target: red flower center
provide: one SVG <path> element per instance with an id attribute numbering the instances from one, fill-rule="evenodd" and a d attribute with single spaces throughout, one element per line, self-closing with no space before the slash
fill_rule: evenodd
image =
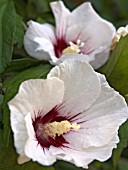
<path id="1" fill-rule="evenodd" d="M 49 149 L 49 148 L 52 144 L 55 147 L 65 147 L 65 144 L 69 143 L 64 139 L 63 135 L 57 136 L 59 135 L 54 136 L 56 137 L 54 138 L 50 136 L 46 133 L 44 128 L 46 124 L 54 122 L 54 121 L 59 122 L 66 120 L 67 120 L 67 118 L 62 116 L 60 116 L 59 111 L 59 107 L 56 106 L 43 117 L 42 118 L 43 112 L 44 111 L 40 111 L 39 110 L 38 115 L 33 121 L 32 119 L 34 129 L 35 131 L 36 137 L 35 135 L 37 142 L 38 140 L 38 144 L 40 144 L 43 149 L 45 148 Z"/>
<path id="2" fill-rule="evenodd" d="M 63 39 L 65 38 L 60 38 L 62 39 L 57 39 L 57 44 L 54 44 L 54 48 L 55 54 L 57 58 L 60 58 L 61 54 L 62 56 L 62 51 L 69 46 L 65 40 Z"/>

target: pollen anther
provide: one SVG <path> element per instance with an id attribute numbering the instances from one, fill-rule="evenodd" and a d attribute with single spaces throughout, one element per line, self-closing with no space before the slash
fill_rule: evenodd
<path id="1" fill-rule="evenodd" d="M 44 127 L 44 129 L 45 133 L 46 133 L 53 138 L 55 138 L 57 134 L 59 136 L 63 134 L 68 133 L 71 129 L 71 128 L 77 131 L 78 130 L 80 129 L 80 125 L 76 125 L 78 124 L 76 123 L 71 124 L 69 121 L 65 120 L 64 121 L 58 122 L 55 121 L 51 123 L 46 124 Z"/>
<path id="2" fill-rule="evenodd" d="M 77 44 L 74 44 L 74 43 L 70 41 L 69 44 L 71 46 L 69 46 L 62 51 L 62 54 L 66 54 L 71 53 L 77 54 L 81 51 L 80 48 L 84 46 L 84 42 L 80 42 L 82 41 L 78 39 L 77 42 Z"/>
<path id="3" fill-rule="evenodd" d="M 111 49 L 113 50 L 115 48 L 121 37 L 126 37 L 124 36 L 128 35 L 128 25 L 125 26 L 127 27 L 120 27 L 117 31 L 112 41 Z"/>

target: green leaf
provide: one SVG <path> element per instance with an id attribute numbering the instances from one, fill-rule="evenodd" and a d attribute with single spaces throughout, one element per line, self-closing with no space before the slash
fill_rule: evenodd
<path id="1" fill-rule="evenodd" d="M 38 22 L 42 24 L 45 23 L 49 23 L 53 25 L 55 25 L 55 20 L 53 16 L 49 11 L 48 13 L 44 13 L 39 16 L 36 20 Z"/>
<path id="2" fill-rule="evenodd" d="M 27 1 L 23 0 L 14 0 L 14 2 L 17 13 L 25 19 L 27 18 L 25 18 L 26 16 L 26 7 Z"/>
<path id="3" fill-rule="evenodd" d="M 4 130 L 0 129 L 0 148 L 3 147 L 3 131 Z"/>
<path id="4" fill-rule="evenodd" d="M 6 92 L 4 100 L 4 104 L 3 121 L 4 127 L 3 140 L 6 146 L 8 146 L 9 139 L 10 135 L 10 115 L 9 110 L 7 104 L 16 94 L 18 90 L 20 84 L 24 81 L 29 79 L 33 79 L 46 78 L 46 76 L 50 70 L 51 69 L 51 65 L 49 64 L 45 64 L 47 65 L 36 66 L 38 67 L 33 67 L 24 71 L 20 73 L 10 80 L 3 85 L 4 88 L 6 88 Z"/>
<path id="5" fill-rule="evenodd" d="M 124 148 L 126 148 L 128 145 L 128 121 L 126 121 L 121 127 L 119 130 L 120 141 L 118 145 L 117 149 L 114 150 L 112 160 L 113 160 L 113 164 L 115 168 L 116 168 L 116 167 L 118 164 L 119 160 L 121 156 L 121 154 Z"/>
<path id="6" fill-rule="evenodd" d="M 12 139 L 10 140 L 11 142 L 9 145 L 9 147 L 6 147 L 0 148 L 0 170 L 54 170 L 54 167 L 50 166 L 43 166 L 37 163 L 30 161 L 24 164 L 20 165 L 17 164 L 18 153 L 17 155 L 16 152 L 16 151 L 14 147 L 13 146 L 13 141 Z"/>
<path id="7" fill-rule="evenodd" d="M 124 96 L 127 101 L 128 101 L 128 95 L 127 97 L 128 91 L 128 35 L 126 36 L 121 38 L 114 51 L 112 52 L 106 65 L 102 67 L 99 71 L 100 72 L 106 75 L 106 77 L 110 85 L 122 95 Z"/>
<path id="8" fill-rule="evenodd" d="M 85 170 L 83 168 L 79 168 L 72 164 L 67 162 L 61 161 L 59 161 L 54 164 L 55 170 Z"/>
<path id="9" fill-rule="evenodd" d="M 0 73 L 2 73 L 9 63 L 11 61 L 13 48 L 14 38 L 16 27 L 16 14 L 13 2 L 12 0 L 1 0 L 0 3 Z"/>
<path id="10" fill-rule="evenodd" d="M 110 159 L 104 162 L 96 161 L 97 160 L 94 161 L 89 165 L 90 169 L 88 170 L 114 170 L 113 167 L 113 166 Z"/>
<path id="11" fill-rule="evenodd" d="M 74 9 L 81 4 L 85 2 L 85 0 L 73 0 L 75 1 L 69 0 L 63 0 L 65 4 L 69 9 L 73 10 Z"/>
<path id="12" fill-rule="evenodd" d="M 118 170 L 128 170 L 128 160 L 124 158 L 123 158 L 119 161 Z"/>
<path id="13" fill-rule="evenodd" d="M 11 61 L 9 65 L 5 71 L 2 75 L 3 79 L 5 79 L 3 78 L 9 75 L 12 76 L 13 74 L 18 73 L 25 70 L 26 69 L 36 66 L 40 65 L 44 63 L 44 64 L 47 62 L 37 60 L 32 58 L 24 58 L 20 59 L 16 59 Z"/>
<path id="14" fill-rule="evenodd" d="M 2 105 L 4 96 L 1 94 L 0 95 L 0 108 L 1 106 Z"/>
<path id="15" fill-rule="evenodd" d="M 24 32 L 24 28 L 23 24 L 24 24 L 21 16 L 17 15 L 16 16 L 16 30 L 14 40 L 14 44 L 16 44 L 18 49 L 22 47 L 23 45 Z"/>
<path id="16" fill-rule="evenodd" d="M 34 4 L 42 9 L 44 13 L 50 11 L 50 9 L 49 2 L 40 0 L 35 0 L 37 1 L 33 1 Z"/>
<path id="17" fill-rule="evenodd" d="M 4 97 L 1 93 L 0 95 L 0 123 L 2 120 L 2 106 Z M 1 124 L 0 127 L 1 129 Z"/>
<path id="18" fill-rule="evenodd" d="M 117 3 L 120 10 L 120 13 L 125 16 L 128 16 L 128 7 L 127 3 L 128 1 L 126 0 L 115 0 L 116 4 Z"/>
<path id="19" fill-rule="evenodd" d="M 1 93 L 0 96 L 0 147 L 4 146 L 3 145 L 3 130 L 2 117 L 2 108 L 4 97 Z M 1 86 L 2 88 L 2 83 Z M 1 88 L 0 90 L 1 92 Z"/>
<path id="20" fill-rule="evenodd" d="M 118 146 L 118 149 L 114 150 L 113 153 L 112 157 L 113 165 L 115 169 L 116 170 L 116 168 L 120 159 L 122 151 L 123 151 L 123 148 L 119 148 Z"/>

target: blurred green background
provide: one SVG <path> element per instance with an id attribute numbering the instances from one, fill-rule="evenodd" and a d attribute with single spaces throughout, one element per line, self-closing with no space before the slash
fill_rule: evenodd
<path id="1" fill-rule="evenodd" d="M 27 21 L 30 20 L 34 20 L 39 22 L 42 23 L 48 22 L 54 25 L 55 21 L 52 12 L 50 8 L 49 3 L 53 1 L 54 0 L 14 0 L 17 13 L 21 16 L 23 21 L 23 25 L 25 26 Z M 128 24 L 128 0 L 92 0 L 88 1 L 91 2 L 94 8 L 100 16 L 104 18 L 113 23 L 116 27 L 117 28 L 121 26 L 124 26 Z M 114 170 L 112 158 L 104 163 L 102 163 L 95 161 L 89 166 L 89 170 Z M 114 169 L 123 170 L 128 170 L 128 152 L 127 147 L 123 152 L 119 161 L 117 159 L 117 168 Z M 81 168 L 77 168 L 73 165 L 62 161 L 58 161 L 55 165 L 56 169 L 59 170 L 81 170 Z M 21 41 L 16 44 L 19 44 L 15 46 L 14 57 L 18 54 L 21 56 L 26 55 L 23 48 L 23 44 L 22 42 L 23 38 L 23 34 L 22 29 L 19 29 L 21 38 Z M 67 7 L 71 10 L 72 10 L 82 3 L 87 1 L 85 0 L 63 0 L 63 1 Z M 114 154 L 119 154 L 122 152 L 120 151 L 116 153 Z"/>
<path id="2" fill-rule="evenodd" d="M 53 1 L 54 0 L 15 0 L 15 4 L 17 12 L 20 16 L 22 16 L 24 22 L 26 25 L 26 21 L 30 20 L 34 20 L 39 22 L 42 23 L 48 22 L 54 25 L 55 23 L 53 15 L 49 5 L 49 3 Z M 91 2 L 94 8 L 100 16 L 104 18 L 113 23 L 116 27 L 117 28 L 121 26 L 124 26 L 128 24 L 128 0 L 92 0 L 88 1 Z M 97 161 L 95 161 L 89 166 L 89 170 L 116 170 L 114 169 L 121 170 L 128 170 L 128 152 L 127 147 L 123 152 L 122 155 L 121 152 L 122 152 L 122 150 L 118 150 L 112 158 L 104 163 L 101 163 Z M 62 161 L 58 161 L 55 165 L 56 170 L 81 170 L 81 168 L 77 168 L 73 165 Z M 82 3 L 87 1 L 85 0 L 63 0 L 63 1 L 67 7 L 71 10 L 72 10 Z M 113 158 L 116 163 L 117 167 L 113 168 Z M 118 160 L 118 154 L 119 156 L 121 153 L 121 160 Z"/>
<path id="3" fill-rule="evenodd" d="M 92 0 L 88 1 L 91 2 L 96 11 L 104 18 L 114 23 L 117 27 L 121 25 L 124 25 L 128 23 L 128 0 Z M 31 19 L 38 20 L 36 19 L 41 19 L 45 21 L 53 22 L 53 19 L 49 4 L 49 3 L 53 1 L 54 0 L 15 0 L 15 5 L 18 13 L 23 17 L 25 21 Z M 72 10 L 79 5 L 84 2 L 86 2 L 86 0 L 63 0 L 63 1 L 68 8 Z"/>
<path id="4" fill-rule="evenodd" d="M 53 1 L 54 0 L 13 0 L 17 14 L 16 19 L 16 33 L 14 38 L 15 42 L 14 41 L 15 47 L 14 45 L 13 59 L 20 59 L 28 56 L 25 51 L 23 45 L 23 39 L 26 26 L 26 22 L 29 20 L 34 20 L 41 23 L 46 23 L 46 22 L 50 23 L 54 25 L 55 21 L 52 12 L 50 8 L 49 3 Z M 109 21 L 113 23 L 116 27 L 117 28 L 121 26 L 124 26 L 128 24 L 128 0 L 90 0 L 94 8 L 100 16 Z M 89 166 L 89 170 L 128 170 L 128 150 L 126 147 L 125 149 L 119 148 L 117 152 L 114 152 L 112 158 L 107 161 L 103 163 L 97 162 L 99 161 L 95 161 Z M 82 170 L 82 168 L 78 168 L 71 164 L 62 161 L 58 161 L 55 165 L 54 164 L 55 170 Z M 82 3 L 87 1 L 85 0 L 63 0 L 63 1 L 67 7 L 71 10 L 72 10 Z M 10 65 L 10 68 L 7 68 L 4 74 L 4 79 L 8 79 L 8 73 L 10 77 L 12 77 L 16 74 L 14 70 L 18 67 L 14 67 L 15 61 L 13 64 L 13 61 Z M 29 67 L 29 63 L 28 66 L 25 61 L 25 65 L 22 69 Z M 17 72 L 21 72 L 19 64 Z M 35 65 L 39 63 L 39 61 L 36 61 L 37 62 L 32 65 Z M 124 136 L 128 136 L 128 133 L 127 135 L 125 134 Z M 128 145 L 128 143 L 127 143 L 123 145 Z M 116 166 L 114 167 L 113 165 L 117 165 L 117 168 Z M 11 74 L 10 72 L 11 69 Z M 9 169 L 12 170 L 14 169 Z"/>

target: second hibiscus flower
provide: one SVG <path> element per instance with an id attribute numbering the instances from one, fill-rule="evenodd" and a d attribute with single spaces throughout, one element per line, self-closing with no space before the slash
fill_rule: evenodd
<path id="1" fill-rule="evenodd" d="M 57 159 L 67 161 L 72 163 L 79 167 L 87 168 L 89 163 L 90 163 L 94 160 L 104 161 L 111 157 L 113 148 L 116 148 L 117 143 L 119 142 L 118 133 L 119 126 L 128 119 L 128 111 L 127 104 L 121 95 L 109 86 L 104 76 L 98 73 L 96 73 L 88 63 L 72 60 L 66 60 L 58 66 L 54 67 L 50 72 L 47 79 L 28 80 L 22 83 L 17 94 L 9 103 L 12 130 L 14 134 L 14 143 L 17 153 L 19 154 L 18 163 L 23 164 L 31 159 L 43 165 L 52 165 Z"/>
<path id="2" fill-rule="evenodd" d="M 44 60 L 51 61 L 55 64 L 60 62 L 64 60 L 70 56 L 68 55 L 61 55 L 63 54 L 74 53 L 78 53 L 82 55 L 76 59 L 88 61 L 94 68 L 98 68 L 105 63 L 108 57 L 111 44 L 113 38 L 115 34 L 115 27 L 110 23 L 103 19 L 95 12 L 90 3 L 84 3 L 78 7 L 71 13 L 64 5 L 62 1 L 58 1 L 50 4 L 55 17 L 56 24 L 56 28 L 49 24 L 40 24 L 33 21 L 28 21 L 28 28 L 25 35 L 24 42 L 25 48 L 29 55 L 40 60 Z"/>

